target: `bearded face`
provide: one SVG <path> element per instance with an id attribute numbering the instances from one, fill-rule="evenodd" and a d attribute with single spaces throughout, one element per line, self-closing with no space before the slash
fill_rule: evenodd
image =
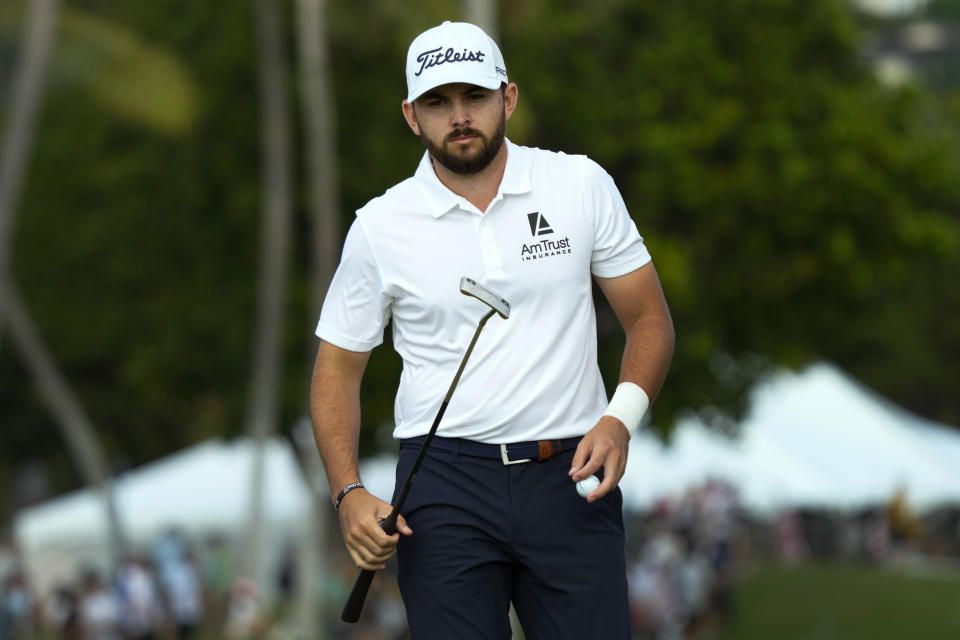
<path id="1" fill-rule="evenodd" d="M 433 140 L 421 126 L 420 138 L 433 160 L 452 172 L 467 175 L 478 173 L 487 167 L 500 151 L 505 139 L 505 115 L 501 112 L 497 127 L 491 134 L 487 135 L 475 128 L 469 127 L 458 128 L 448 134 L 441 141 Z M 468 137 L 477 141 L 480 145 L 460 142 Z"/>

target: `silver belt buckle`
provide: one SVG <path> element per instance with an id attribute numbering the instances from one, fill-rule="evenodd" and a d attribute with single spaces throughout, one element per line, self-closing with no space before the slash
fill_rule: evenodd
<path id="1" fill-rule="evenodd" d="M 507 444 L 500 444 L 501 455 L 502 461 L 504 465 L 510 465 L 529 462 L 533 459 L 532 458 L 512 460 L 510 460 L 508 455 L 507 448 Z"/>

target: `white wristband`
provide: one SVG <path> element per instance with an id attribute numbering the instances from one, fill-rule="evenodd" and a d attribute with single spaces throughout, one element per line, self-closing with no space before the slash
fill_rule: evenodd
<path id="1" fill-rule="evenodd" d="M 620 420 L 626 427 L 631 437 L 638 429 L 649 406 L 649 397 L 641 387 L 631 382 L 623 382 L 618 385 L 612 398 L 604 414 Z"/>

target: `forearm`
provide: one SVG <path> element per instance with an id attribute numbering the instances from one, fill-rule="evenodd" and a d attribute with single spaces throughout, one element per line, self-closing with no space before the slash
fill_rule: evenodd
<path id="1" fill-rule="evenodd" d="M 643 389 L 652 403 L 665 380 L 673 353 L 675 337 L 673 325 L 668 311 L 665 308 L 643 315 L 636 319 L 630 327 L 626 327 L 626 341 L 621 366 L 619 382 L 632 382 Z"/>
<path id="2" fill-rule="evenodd" d="M 322 458 L 331 494 L 334 498 L 344 486 L 359 480 L 358 447 L 361 420 L 360 395 L 360 382 L 362 371 L 358 374 L 354 367 L 345 367 L 333 356 L 330 345 L 321 345 L 311 383 L 310 402 L 312 424 L 317 445 Z"/>
<path id="3" fill-rule="evenodd" d="M 334 499 L 344 487 L 359 480 L 358 447 L 360 428 L 360 385 L 369 354 L 344 350 L 321 341 L 311 383 L 311 416 L 316 440 L 325 468 L 331 495 Z M 390 512 L 392 505 L 361 489 L 350 493 L 340 504 L 338 514 L 347 550 L 359 568 L 370 570 L 382 569 L 396 547 L 399 535 L 388 536 L 379 524 Z M 401 515 L 396 522 L 396 531 L 409 536 L 412 532 Z"/>
<path id="4" fill-rule="evenodd" d="M 656 396 L 665 379 L 673 351 L 674 335 L 672 320 L 653 266 L 649 264 L 628 274 L 610 279 L 598 278 L 597 281 L 621 323 L 626 335 L 626 342 L 621 367 L 619 386 L 606 412 L 586 435 L 578 446 L 569 473 L 573 481 L 580 481 L 602 467 L 605 471 L 604 481 L 586 497 L 591 502 L 597 500 L 613 489 L 623 475 L 626 466 L 629 438 L 641 421 L 647 408 Z"/>

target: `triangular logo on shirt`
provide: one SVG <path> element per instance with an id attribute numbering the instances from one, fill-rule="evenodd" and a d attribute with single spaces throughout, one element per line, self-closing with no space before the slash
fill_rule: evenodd
<path id="1" fill-rule="evenodd" d="M 539 212 L 527 213 L 532 236 L 537 236 L 550 234 L 554 232 L 545 218 Z"/>

